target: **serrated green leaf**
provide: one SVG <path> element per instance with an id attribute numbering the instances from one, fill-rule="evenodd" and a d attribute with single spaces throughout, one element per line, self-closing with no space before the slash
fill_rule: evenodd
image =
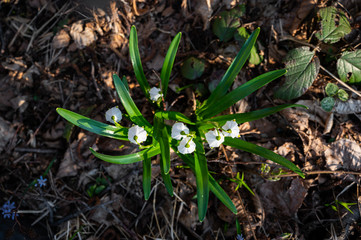
<path id="1" fill-rule="evenodd" d="M 181 67 L 181 73 L 183 77 L 187 79 L 192 80 L 199 78 L 203 73 L 205 68 L 205 65 L 203 61 L 193 57 L 189 57 L 188 59 L 184 61 Z"/>
<path id="2" fill-rule="evenodd" d="M 255 43 L 260 31 L 260 28 L 257 28 L 251 35 L 243 46 L 230 66 L 227 70 L 222 79 L 215 89 L 211 94 L 207 100 L 203 103 L 201 107 L 196 110 L 196 114 L 198 115 L 206 108 L 210 105 L 214 104 L 214 103 L 219 101 L 219 99 L 225 95 L 243 66 L 247 60 L 250 54 L 251 50 Z"/>
<path id="3" fill-rule="evenodd" d="M 234 35 L 235 40 L 238 41 L 241 46 L 243 46 L 243 45 L 250 36 L 250 35 L 244 27 L 239 27 L 241 28 L 238 28 Z M 259 55 L 257 49 L 256 45 L 254 45 L 251 50 L 249 61 L 249 63 L 256 65 L 260 64 L 263 60 L 263 57 Z"/>
<path id="4" fill-rule="evenodd" d="M 342 81 L 347 82 L 351 84 L 356 83 L 360 84 L 361 82 L 361 51 L 359 48 L 358 50 L 350 52 L 346 51 L 342 54 L 340 58 L 337 62 L 337 66 L 338 74 L 340 77 Z"/>
<path id="5" fill-rule="evenodd" d="M 204 131 L 215 127 L 214 123 L 218 123 L 220 127 L 221 126 L 223 125 L 228 121 L 234 120 L 239 124 L 240 124 L 260 119 L 273 114 L 287 108 L 294 107 L 300 107 L 307 108 L 306 106 L 297 104 L 283 104 L 283 105 L 271 107 L 246 113 L 233 114 L 214 117 L 215 118 L 206 119 L 199 123 L 198 129 Z"/>
<path id="6" fill-rule="evenodd" d="M 336 95 L 339 89 L 337 85 L 333 83 L 328 83 L 325 88 L 325 91 L 327 95 L 331 97 Z"/>
<path id="7" fill-rule="evenodd" d="M 145 159 L 150 158 L 156 155 L 160 154 L 160 150 L 159 146 L 156 147 L 154 146 L 145 150 L 135 153 L 126 155 L 116 156 L 102 154 L 95 151 L 91 148 L 90 149 L 93 155 L 102 160 L 110 163 L 121 164 L 129 164 L 145 160 Z"/>
<path id="8" fill-rule="evenodd" d="M 103 136 L 120 140 L 124 140 L 128 141 L 128 128 L 120 128 L 115 126 L 102 123 L 83 116 L 81 115 L 65 109 L 59 108 L 56 109 L 56 110 L 60 116 L 64 118 L 68 121 L 77 126 L 84 129 L 97 134 Z"/>
<path id="9" fill-rule="evenodd" d="M 304 94 L 307 90 L 312 84 L 316 78 L 318 74 L 320 66 L 320 63 L 318 58 L 313 51 L 309 51 L 309 47 L 301 47 L 293 50 L 289 52 L 286 58 L 286 67 L 287 73 L 285 74 L 286 80 L 283 86 L 278 89 L 275 93 L 275 97 L 278 98 L 288 100 L 296 98 Z"/>
<path id="10" fill-rule="evenodd" d="M 143 188 L 144 196 L 145 200 L 148 200 L 150 196 L 151 188 L 151 158 L 145 158 L 143 161 Z"/>
<path id="11" fill-rule="evenodd" d="M 140 57 L 138 45 L 138 39 L 136 29 L 136 27 L 132 25 L 129 38 L 129 54 L 136 78 L 143 92 L 148 99 L 149 99 L 149 90 L 150 88 L 147 80 L 146 79 L 143 69 Z"/>
<path id="12" fill-rule="evenodd" d="M 144 127 L 147 132 L 150 133 L 152 128 L 152 126 L 142 115 L 132 99 L 128 91 L 120 78 L 115 74 L 114 73 L 113 78 L 114 84 L 119 97 L 123 105 L 129 116 L 131 121 L 137 125 Z"/>
<path id="13" fill-rule="evenodd" d="M 168 120 L 172 120 L 182 122 L 191 125 L 195 125 L 195 123 L 190 120 L 192 119 L 190 119 L 183 114 L 178 112 L 170 111 L 160 111 L 155 114 L 158 118 L 162 118 Z"/>
<path id="14" fill-rule="evenodd" d="M 321 106 L 323 110 L 328 111 L 326 112 L 331 112 L 333 108 L 335 105 L 335 101 L 333 97 L 325 97 L 320 103 Z"/>
<path id="15" fill-rule="evenodd" d="M 267 149 L 252 143 L 239 139 L 235 138 L 225 137 L 225 142 L 224 140 L 223 144 L 248 152 L 255 154 L 270 160 L 283 166 L 293 171 L 303 178 L 305 177 L 302 171 L 294 164 L 290 161 L 283 157 Z"/>
<path id="16" fill-rule="evenodd" d="M 161 77 L 161 83 L 162 91 L 164 98 L 166 97 L 168 86 L 169 81 L 174 62 L 178 48 L 180 41 L 181 37 L 181 33 L 178 33 L 172 41 L 166 55 L 161 72 L 160 79 Z"/>
<path id="17" fill-rule="evenodd" d="M 266 73 L 259 76 L 238 87 L 231 92 L 224 96 L 219 99 L 214 104 L 210 104 L 201 112 L 197 115 L 203 118 L 209 118 L 220 113 L 240 100 L 272 81 L 278 78 L 286 73 L 286 70 L 282 69 L 281 70 L 277 70 Z"/>
<path id="18" fill-rule="evenodd" d="M 235 8 L 230 11 L 224 11 L 215 16 L 213 21 L 212 24 L 212 30 L 215 35 L 222 41 L 226 42 L 232 39 L 233 35 L 237 28 L 241 25 L 240 18 L 240 17 L 244 15 L 245 12 L 245 8 L 242 4 L 239 8 Z"/>
<path id="19" fill-rule="evenodd" d="M 205 156 L 205 152 L 203 146 L 202 141 L 200 137 L 195 137 L 194 141 L 196 145 L 196 150 L 194 154 L 194 160 L 195 164 L 194 168 L 196 177 L 197 191 L 198 212 L 199 220 L 202 222 L 205 218 L 208 206 L 209 194 L 209 180 L 208 173 L 207 160 Z"/>
<path id="20" fill-rule="evenodd" d="M 349 22 L 344 12 L 343 11 L 332 6 L 320 9 L 319 13 L 321 18 L 321 27 L 320 31 L 316 33 L 316 37 L 320 40 L 331 44 L 337 42 L 346 35 L 351 32 L 351 27 Z"/>
<path id="21" fill-rule="evenodd" d="M 342 101 L 347 101 L 349 97 L 348 93 L 344 90 L 343 89 L 339 89 L 337 93 L 338 98 Z"/>

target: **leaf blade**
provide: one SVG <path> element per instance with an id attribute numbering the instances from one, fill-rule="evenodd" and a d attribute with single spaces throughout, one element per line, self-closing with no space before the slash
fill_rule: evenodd
<path id="1" fill-rule="evenodd" d="M 151 188 L 151 158 L 148 157 L 143 160 L 143 191 L 145 200 L 148 200 L 150 196 Z"/>
<path id="2" fill-rule="evenodd" d="M 354 83 L 360 84 L 361 82 L 361 50 L 360 49 L 350 52 L 346 51 L 342 53 L 341 57 L 338 59 L 337 64 L 337 68 L 338 74 L 340 77 L 342 81 L 352 84 L 356 84 Z"/>

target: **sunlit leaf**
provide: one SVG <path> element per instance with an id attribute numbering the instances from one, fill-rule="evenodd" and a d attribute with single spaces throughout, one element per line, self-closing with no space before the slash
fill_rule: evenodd
<path id="1" fill-rule="evenodd" d="M 337 93 L 338 98 L 342 101 L 347 101 L 349 97 L 348 93 L 344 90 L 343 89 L 339 89 Z"/>
<path id="2" fill-rule="evenodd" d="M 360 84 L 361 82 L 361 50 L 359 49 L 354 51 L 350 52 L 347 51 L 343 52 L 340 58 L 337 62 L 337 68 L 338 74 L 340 77 L 342 81 L 347 82 L 351 84 L 356 83 Z"/>
<path id="3" fill-rule="evenodd" d="M 336 95 L 338 90 L 339 90 L 338 86 L 336 84 L 332 83 L 328 83 L 325 88 L 325 91 L 327 95 L 331 97 Z"/>
<path id="4" fill-rule="evenodd" d="M 250 35 L 244 27 L 239 27 L 241 28 L 238 28 L 234 35 L 234 37 L 239 43 L 242 46 L 250 36 Z M 262 56 L 258 54 L 256 45 L 254 45 L 251 50 L 249 61 L 249 63 L 256 65 L 260 64 L 263 60 L 263 58 Z"/>

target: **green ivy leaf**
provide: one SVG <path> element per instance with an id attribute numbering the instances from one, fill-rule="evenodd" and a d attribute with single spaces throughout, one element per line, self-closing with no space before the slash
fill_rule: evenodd
<path id="1" fill-rule="evenodd" d="M 325 88 L 325 91 L 327 95 L 331 97 L 336 95 L 339 89 L 337 85 L 333 83 L 328 83 Z"/>
<path id="2" fill-rule="evenodd" d="M 339 75 L 342 81 L 347 82 L 351 84 L 356 83 L 361 83 L 361 51 L 359 48 L 358 50 L 350 52 L 346 51 L 341 55 L 340 59 L 338 59 L 337 64 L 338 75 Z"/>
<path id="3" fill-rule="evenodd" d="M 316 33 L 316 37 L 320 40 L 326 43 L 330 43 L 330 44 L 338 42 L 344 36 L 351 32 L 351 27 L 349 22 L 344 12 L 336 8 L 331 6 L 331 7 L 322 8 L 319 12 L 321 19 L 321 30 Z"/>
<path id="4" fill-rule="evenodd" d="M 189 57 L 186 61 L 184 61 L 181 67 L 181 72 L 182 76 L 190 80 L 193 80 L 199 77 L 203 74 L 205 67 L 205 66 L 204 62 L 198 59 L 193 57 Z"/>
<path id="5" fill-rule="evenodd" d="M 320 63 L 318 58 L 313 51 L 309 51 L 309 47 L 302 47 L 291 50 L 286 57 L 286 61 L 285 61 L 287 73 L 285 74 L 286 80 L 283 86 L 278 89 L 275 93 L 275 97 L 278 98 L 288 100 L 296 98 L 304 94 L 307 90 L 312 84 L 316 78 L 318 74 L 320 66 Z"/>
<path id="6" fill-rule="evenodd" d="M 241 28 L 238 28 L 234 35 L 235 40 L 238 41 L 241 46 L 243 45 L 250 36 L 250 35 L 244 27 L 239 27 Z M 263 60 L 263 56 L 262 56 L 258 54 L 256 46 L 254 45 L 251 50 L 249 61 L 249 63 L 256 65 L 260 64 Z"/>
<path id="7" fill-rule="evenodd" d="M 226 42 L 232 39 L 233 36 L 237 28 L 241 26 L 240 17 L 245 14 L 245 5 L 241 5 L 238 7 L 234 8 L 230 11 L 224 11 L 220 13 L 216 16 L 215 17 L 212 24 L 212 30 L 215 35 L 222 41 Z"/>
<path id="8" fill-rule="evenodd" d="M 342 101 L 347 101 L 349 97 L 348 93 L 344 90 L 343 89 L 339 89 L 337 93 L 338 98 Z"/>
<path id="9" fill-rule="evenodd" d="M 323 99 L 322 99 L 321 103 L 320 103 L 323 110 L 328 111 L 326 112 L 331 112 L 333 108 L 335 105 L 335 101 L 333 97 L 327 97 Z"/>

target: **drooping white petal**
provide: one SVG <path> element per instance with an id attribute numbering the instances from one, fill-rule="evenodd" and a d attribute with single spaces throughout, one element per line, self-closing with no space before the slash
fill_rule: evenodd
<path id="1" fill-rule="evenodd" d="M 224 141 L 224 134 L 223 136 L 222 132 L 215 130 L 211 131 L 210 131 L 205 134 L 206 139 L 208 143 L 211 148 L 215 147 L 219 147 Z"/>
<path id="2" fill-rule="evenodd" d="M 161 89 L 156 87 L 152 87 L 154 88 L 151 88 L 149 92 L 150 96 L 150 98 L 152 101 L 156 101 L 164 95 L 161 93 Z"/>
<path id="3" fill-rule="evenodd" d="M 225 136 L 234 138 L 239 136 L 239 132 L 240 132 L 237 122 L 234 120 L 230 121 L 227 121 L 225 125 L 222 128 L 223 131 L 222 132 L 224 135 Z"/>
<path id="4" fill-rule="evenodd" d="M 108 121 L 114 124 L 115 124 L 116 121 L 117 122 L 120 122 L 122 118 L 122 114 L 118 107 L 114 107 L 106 111 L 105 115 L 106 119 L 106 121 Z M 112 118 L 113 116 L 115 121 L 114 123 L 113 119 Z"/>
<path id="5" fill-rule="evenodd" d="M 173 125 L 172 128 L 171 136 L 173 139 L 180 140 L 188 134 L 189 134 L 189 130 L 185 125 L 184 123 L 178 122 Z"/>
<path id="6" fill-rule="evenodd" d="M 195 151 L 195 148 L 196 146 L 193 140 L 192 141 L 190 137 L 184 137 L 180 143 L 178 147 L 178 151 L 182 154 L 189 154 Z"/>
<path id="7" fill-rule="evenodd" d="M 144 129 L 144 128 L 137 125 L 135 125 L 130 128 L 129 127 L 128 133 L 128 137 L 129 141 L 135 144 L 139 144 L 143 142 L 147 139 L 147 133 Z"/>

